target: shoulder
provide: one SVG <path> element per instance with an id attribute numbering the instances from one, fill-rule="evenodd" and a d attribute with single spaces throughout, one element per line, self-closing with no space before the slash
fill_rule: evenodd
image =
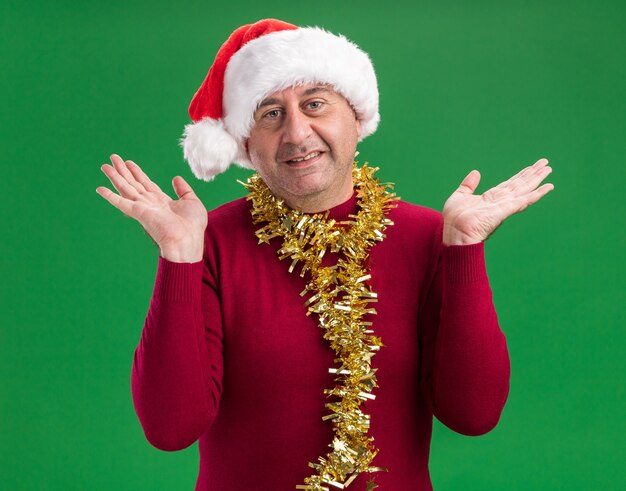
<path id="1" fill-rule="evenodd" d="M 394 223 L 384 231 L 387 238 L 382 244 L 385 249 L 404 258 L 410 250 L 409 256 L 413 257 L 416 261 L 420 258 L 429 258 L 436 254 L 435 250 L 441 242 L 441 238 L 443 234 L 443 218 L 440 212 L 431 208 L 399 200 L 396 208 L 389 211 L 388 218 Z"/>
<path id="2" fill-rule="evenodd" d="M 396 207 L 390 210 L 387 216 L 393 224 L 386 228 L 384 232 L 386 238 L 372 251 L 373 263 L 384 264 L 386 268 L 399 268 L 407 272 L 415 278 L 423 278 L 426 273 L 432 266 L 433 259 L 437 256 L 443 229 L 443 220 L 440 212 L 431 208 L 399 200 Z"/>
<path id="3" fill-rule="evenodd" d="M 250 210 L 249 201 L 244 197 L 242 197 L 237 199 L 227 202 L 209 211 L 208 212 L 208 218 L 209 222 L 218 223 L 241 219 L 249 219 L 250 215 Z"/>
<path id="4" fill-rule="evenodd" d="M 428 207 L 410 203 L 402 200 L 397 201 L 398 206 L 390 211 L 389 217 L 394 223 L 394 227 L 406 233 L 429 236 L 436 234 L 443 225 L 443 218 L 441 212 Z"/>
<path id="5" fill-rule="evenodd" d="M 244 197 L 223 204 L 209 211 L 207 215 L 208 218 L 205 236 L 211 242 L 232 248 L 233 242 L 239 241 L 243 238 L 255 238 L 254 234 L 255 228 L 252 219 L 250 210 L 251 202 Z"/>

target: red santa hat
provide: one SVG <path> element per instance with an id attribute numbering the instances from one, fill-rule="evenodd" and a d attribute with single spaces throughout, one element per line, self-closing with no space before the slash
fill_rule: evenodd
<path id="1" fill-rule="evenodd" d="M 223 172 L 233 163 L 245 168 L 252 168 L 244 146 L 253 125 L 253 115 L 261 101 L 273 92 L 304 83 L 324 83 L 330 85 L 347 99 L 354 109 L 361 124 L 361 140 L 375 131 L 379 122 L 377 82 L 373 66 L 367 54 L 343 36 L 330 33 L 318 27 L 300 27 L 274 19 L 265 19 L 237 28 L 220 48 L 204 81 L 194 96 L 189 107 L 189 115 L 194 123 L 186 125 L 180 142 L 193 174 L 199 179 L 210 181 L 218 174 Z"/>

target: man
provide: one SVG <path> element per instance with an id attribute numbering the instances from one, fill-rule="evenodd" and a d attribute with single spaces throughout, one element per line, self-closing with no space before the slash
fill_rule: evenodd
<path id="1" fill-rule="evenodd" d="M 101 168 L 120 194 L 101 186 L 96 190 L 115 207 L 139 221 L 160 248 L 154 291 L 133 364 L 132 389 L 135 408 L 148 441 L 161 450 L 175 451 L 199 441 L 200 466 L 196 490 L 369 489 L 432 489 L 428 467 L 433 415 L 454 431 L 467 435 L 482 435 L 496 426 L 508 396 L 510 369 L 506 340 L 498 324 L 484 261 L 484 242 L 506 217 L 523 210 L 554 188 L 550 183 L 537 187 L 552 170 L 543 158 L 481 196 L 473 195 L 481 175 L 473 170 L 446 202 L 442 212 L 400 201 L 374 178 L 372 169 L 352 164 L 358 142 L 375 131 L 379 118 L 376 79 L 369 57 L 348 40 L 317 28 L 300 28 L 271 18 L 238 28 L 221 49 L 188 110 L 194 123 L 186 127 L 182 145 L 195 176 L 208 181 L 234 162 L 257 171 L 246 183 L 249 195 L 207 212 L 188 184 L 178 175 L 172 181 L 178 200 L 172 200 L 134 163 L 115 155 Z"/>

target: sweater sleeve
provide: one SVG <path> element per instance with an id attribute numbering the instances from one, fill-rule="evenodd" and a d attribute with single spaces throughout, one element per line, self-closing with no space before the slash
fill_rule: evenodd
<path id="1" fill-rule="evenodd" d="M 470 245 L 459 245 L 447 246 L 442 243 L 442 222 L 435 237 L 435 272 L 422 309 L 420 318 L 421 366 L 421 384 L 432 413 L 446 426 L 459 433 L 472 436 L 487 433 L 497 425 L 509 394 L 510 363 L 506 339 L 499 326 L 486 269 L 484 253 L 484 242 Z"/>
<path id="2" fill-rule="evenodd" d="M 147 439 L 156 448 L 168 451 L 182 450 L 195 442 L 211 425 L 217 413 L 222 389 L 223 361 L 223 340 L 221 314 L 215 279 L 204 261 L 193 263 L 176 263 L 159 256 L 154 288 L 140 340 L 134 355 L 131 376 L 131 388 L 134 407 Z"/>

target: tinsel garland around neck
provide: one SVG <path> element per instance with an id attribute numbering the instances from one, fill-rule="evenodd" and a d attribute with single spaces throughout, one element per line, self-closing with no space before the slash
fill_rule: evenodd
<path id="1" fill-rule="evenodd" d="M 255 232 L 260 244 L 281 236 L 284 242 L 278 252 L 279 259 L 292 258 L 289 272 L 293 272 L 298 262 L 302 263 L 300 277 L 310 273 L 306 286 L 300 295 L 312 294 L 305 303 L 307 310 L 306 315 L 317 314 L 325 338 L 338 356 L 334 361 L 339 364 L 328 371 L 337 375 L 335 388 L 323 390 L 327 397 L 336 397 L 324 406 L 331 412 L 321 418 L 332 421 L 334 437 L 329 446 L 333 449 L 324 457 L 318 457 L 319 463 L 308 463 L 316 472 L 295 489 L 315 491 L 328 491 L 330 485 L 343 490 L 362 472 L 388 471 L 386 468 L 369 466 L 379 450 L 373 444 L 374 437 L 367 437 L 371 417 L 360 410 L 361 402 L 377 397 L 370 393 L 374 387 L 378 387 L 375 372 L 371 367 L 371 358 L 383 345 L 380 338 L 373 335 L 372 323 L 363 319 L 368 314 L 377 314 L 370 304 L 377 301 L 377 294 L 373 292 L 367 282 L 371 277 L 365 265 L 371 246 L 385 238 L 384 229 L 394 223 L 385 217 L 388 210 L 397 206 L 395 194 L 386 188 L 393 188 L 393 184 L 381 184 L 373 175 L 379 168 L 369 168 L 366 163 L 360 168 L 353 162 L 353 179 L 357 192 L 358 213 L 350 216 L 351 220 L 340 222 L 328 218 L 329 212 L 310 214 L 289 208 L 284 202 L 273 194 L 257 173 L 243 184 L 249 192 L 247 199 L 252 201 L 251 211 L 254 223 L 266 223 Z M 343 254 L 334 266 L 322 267 L 322 258 L 327 251 Z M 377 486 L 370 480 L 367 491 Z"/>

